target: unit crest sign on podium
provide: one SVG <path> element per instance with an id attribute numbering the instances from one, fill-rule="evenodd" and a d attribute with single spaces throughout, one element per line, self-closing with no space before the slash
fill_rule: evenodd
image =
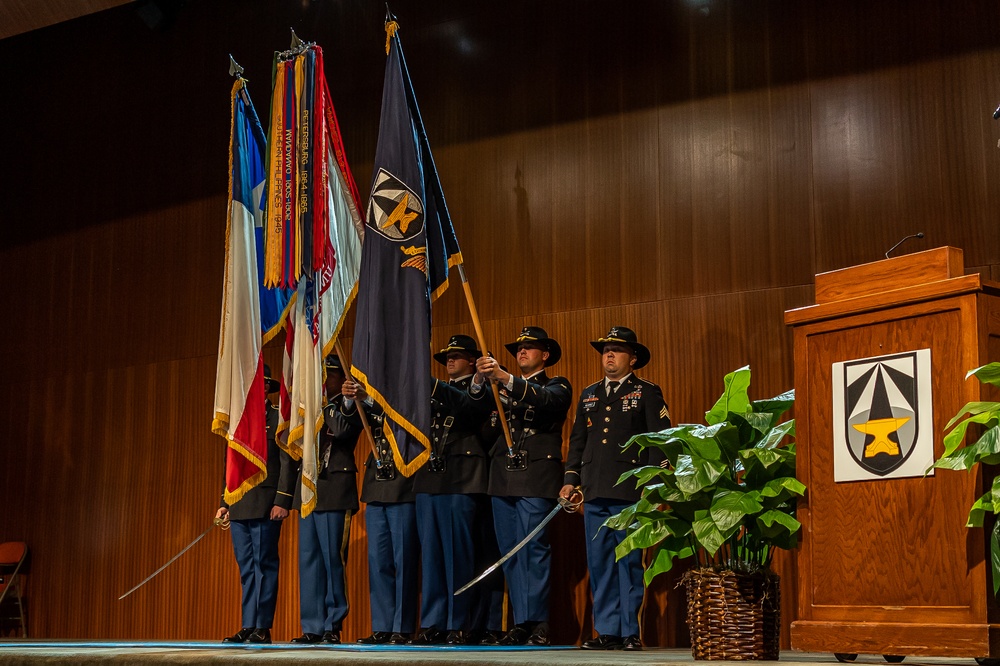
<path id="1" fill-rule="evenodd" d="M 931 349 L 923 349 L 903 353 L 832 363 L 834 481 L 841 482 L 915 477 L 921 477 L 933 462 L 933 408 L 931 392 Z"/>

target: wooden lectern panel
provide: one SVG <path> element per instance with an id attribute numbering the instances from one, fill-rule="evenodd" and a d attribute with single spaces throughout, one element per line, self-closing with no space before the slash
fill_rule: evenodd
<path id="1" fill-rule="evenodd" d="M 800 448 L 799 466 L 810 470 L 808 507 L 809 569 L 814 574 L 809 590 L 810 616 L 814 619 L 843 619 L 843 608 L 867 607 L 863 617 L 871 621 L 892 621 L 895 616 L 926 616 L 926 621 L 969 622 L 982 613 L 982 576 L 970 575 L 983 561 L 969 563 L 965 556 L 968 539 L 981 539 L 981 531 L 969 531 L 964 525 L 968 497 L 975 492 L 975 476 L 939 471 L 932 477 L 834 483 L 833 448 L 820 443 L 833 441 L 832 404 L 832 363 L 927 348 L 931 350 L 933 394 L 942 398 L 935 406 L 934 429 L 938 433 L 963 403 L 954 389 L 964 382 L 963 346 L 954 343 L 962 337 L 960 298 L 909 309 L 907 318 L 867 323 L 876 316 L 840 319 L 812 332 L 805 340 L 808 363 L 808 395 L 817 397 L 806 402 L 811 440 L 804 457 Z M 944 451 L 937 437 L 935 456 Z M 916 326 L 913 317 L 922 319 Z"/>
<path id="2" fill-rule="evenodd" d="M 1000 614 L 989 583 L 987 544 L 983 530 L 964 527 L 970 506 L 985 490 L 981 469 L 972 473 L 938 470 L 930 477 L 834 482 L 833 363 L 930 349 L 935 459 L 942 454 L 944 426 L 965 403 L 980 399 L 980 382 L 964 380 L 967 371 L 991 360 L 990 351 L 1000 351 L 1000 289 L 981 283 L 978 275 L 951 276 L 961 262 L 961 250 L 940 249 L 862 266 L 817 277 L 817 305 L 786 312 L 786 323 L 794 327 L 798 473 L 808 490 L 798 512 L 804 529 L 798 560 L 798 620 L 792 624 L 791 638 L 794 649 L 848 653 L 987 657 L 1000 655 Z"/>
<path id="3" fill-rule="evenodd" d="M 875 293 L 891 291 L 917 285 L 922 285 L 962 276 L 964 272 L 964 257 L 961 249 L 950 247 L 943 247 L 815 275 L 815 299 L 817 304 L 846 300 Z"/>

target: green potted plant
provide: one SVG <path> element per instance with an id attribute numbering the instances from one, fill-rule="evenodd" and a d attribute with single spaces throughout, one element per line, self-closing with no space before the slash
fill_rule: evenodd
<path id="1" fill-rule="evenodd" d="M 931 468 L 958 470 L 970 470 L 977 464 L 995 465 L 1000 464 L 1000 402 L 979 401 L 965 404 L 945 427 L 944 447 L 943 455 L 933 464 Z M 996 514 L 1000 508 L 1000 475 L 993 477 L 991 488 L 972 505 L 966 523 L 968 527 L 983 527 L 986 512 Z M 1000 587 L 1000 521 L 995 521 L 990 534 L 990 555 L 993 591 L 996 596 Z M 975 376 L 983 383 L 1000 388 L 1000 363 L 994 362 L 967 372 L 966 379 Z M 966 438 L 968 427 L 975 424 L 982 427 L 981 434 L 973 444 L 958 448 Z"/>
<path id="2" fill-rule="evenodd" d="M 725 375 L 725 391 L 706 415 L 706 425 L 684 424 L 661 431 L 634 436 L 627 445 L 654 449 L 662 453 L 663 463 L 640 467 L 623 474 L 618 483 L 632 481 L 642 488 L 640 500 L 605 522 L 606 527 L 627 531 L 616 553 L 619 558 L 636 549 L 648 549 L 645 583 L 672 568 L 676 559 L 695 557 L 697 566 L 684 574 L 693 655 L 697 659 L 778 659 L 780 629 L 780 594 L 778 577 L 770 568 L 774 548 L 794 548 L 801 525 L 795 517 L 796 498 L 804 494 L 805 486 L 795 478 L 795 445 L 785 438 L 794 436 L 794 420 L 780 421 L 794 402 L 794 390 L 768 400 L 752 401 L 748 395 L 751 371 L 747 366 Z"/>

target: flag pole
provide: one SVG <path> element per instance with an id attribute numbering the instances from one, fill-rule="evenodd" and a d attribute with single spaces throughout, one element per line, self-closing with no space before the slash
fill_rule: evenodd
<path id="1" fill-rule="evenodd" d="M 488 353 L 482 326 L 467 277 L 465 273 L 463 263 L 458 263 L 457 266 L 469 309 L 471 314 L 479 345 L 484 353 Z M 497 407 L 509 455 L 513 456 L 514 449 L 510 430 L 496 383 L 489 381 Z"/>
<path id="2" fill-rule="evenodd" d="M 381 460 L 367 417 L 362 406 L 356 403 L 356 407 L 359 413 L 363 426 L 365 432 L 368 436 L 375 462 L 377 467 L 381 467 Z M 335 348 L 344 370 L 346 376 L 353 378 L 351 374 L 351 363 L 345 352 L 339 338 L 335 338 Z"/>

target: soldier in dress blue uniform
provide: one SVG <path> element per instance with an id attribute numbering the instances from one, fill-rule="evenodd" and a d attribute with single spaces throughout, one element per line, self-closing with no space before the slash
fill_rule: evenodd
<path id="1" fill-rule="evenodd" d="M 480 434 L 490 410 L 489 403 L 471 399 L 468 389 L 475 371 L 475 362 L 481 355 L 474 339 L 466 335 L 454 335 L 434 359 L 446 367 L 450 379 L 447 383 L 432 378 L 431 458 L 414 475 L 413 487 L 416 494 L 417 525 L 421 548 L 422 573 L 421 620 L 422 630 L 412 642 L 416 644 L 464 644 L 467 639 L 471 595 L 453 595 L 456 590 L 475 576 L 475 540 L 476 494 L 485 494 L 488 488 L 487 452 Z"/>
<path id="2" fill-rule="evenodd" d="M 604 521 L 638 500 L 640 493 L 632 482 L 616 485 L 621 474 L 640 465 L 651 464 L 649 450 L 639 452 L 636 446 L 625 451 L 621 448 L 633 435 L 661 430 L 670 426 L 669 412 L 658 386 L 635 376 L 632 372 L 645 366 L 650 361 L 650 352 L 630 329 L 617 325 L 604 337 L 590 343 L 602 354 L 603 379 L 587 387 L 581 394 L 572 431 L 564 481 L 560 496 L 575 501 L 580 500 L 579 486 L 585 498 L 584 513 L 587 558 L 593 599 L 594 626 L 599 635 L 581 644 L 584 649 L 641 649 L 639 617 L 644 591 L 641 551 L 637 550 L 616 562 L 615 549 L 625 536 L 625 532 L 600 528 Z"/>
<path id="3" fill-rule="evenodd" d="M 279 560 L 278 544 L 282 522 L 288 515 L 291 506 L 294 483 L 293 460 L 276 445 L 275 437 L 279 411 L 267 397 L 266 401 L 267 477 L 231 506 L 223 499 L 215 517 L 222 520 L 228 515 L 231 521 L 230 531 L 236 560 L 239 568 L 242 591 L 242 630 L 222 641 L 229 643 L 271 643 L 270 630 L 275 612 L 278 588 Z M 277 391 L 280 385 L 271 377 L 270 368 L 264 364 L 265 391 L 269 394 Z"/>
<path id="4" fill-rule="evenodd" d="M 373 452 L 366 458 L 361 500 L 366 503 L 366 517 L 372 634 L 357 641 L 364 644 L 405 644 L 416 628 L 419 564 L 419 542 L 417 534 L 415 502 L 412 477 L 406 477 L 395 468 L 391 447 L 383 434 L 384 415 L 380 407 L 369 398 L 361 385 L 350 378 L 344 383 L 344 395 L 348 399 L 344 407 L 344 414 L 360 423 L 358 404 L 365 410 L 379 458 Z"/>
<path id="5" fill-rule="evenodd" d="M 319 436 L 318 475 L 316 487 L 316 505 L 310 515 L 299 520 L 299 540 L 300 621 L 303 633 L 291 642 L 303 644 L 338 644 L 343 621 L 349 610 L 345 573 L 352 517 L 359 508 L 356 466 L 354 452 L 362 426 L 347 418 L 342 411 L 344 400 L 342 391 L 345 375 L 338 357 L 332 354 L 325 360 L 327 404 L 323 413 L 324 423 Z M 297 474 L 295 505 L 301 510 L 301 474 Z"/>
<path id="6" fill-rule="evenodd" d="M 544 369 L 555 364 L 561 356 L 561 347 L 540 327 L 526 326 L 515 341 L 504 346 L 515 357 L 521 376 L 517 377 L 506 371 L 491 356 L 477 359 L 477 371 L 469 390 L 474 399 L 494 402 L 487 381 L 497 383 L 512 437 L 511 448 L 502 435 L 492 446 L 489 487 L 492 500 L 497 541 L 502 552 L 509 552 L 555 508 L 563 476 L 562 449 L 562 428 L 572 401 L 571 385 L 565 377 L 547 377 Z M 551 553 L 547 530 L 543 530 L 503 565 L 516 625 L 499 641 L 503 645 L 548 645 L 548 632 Z"/>

